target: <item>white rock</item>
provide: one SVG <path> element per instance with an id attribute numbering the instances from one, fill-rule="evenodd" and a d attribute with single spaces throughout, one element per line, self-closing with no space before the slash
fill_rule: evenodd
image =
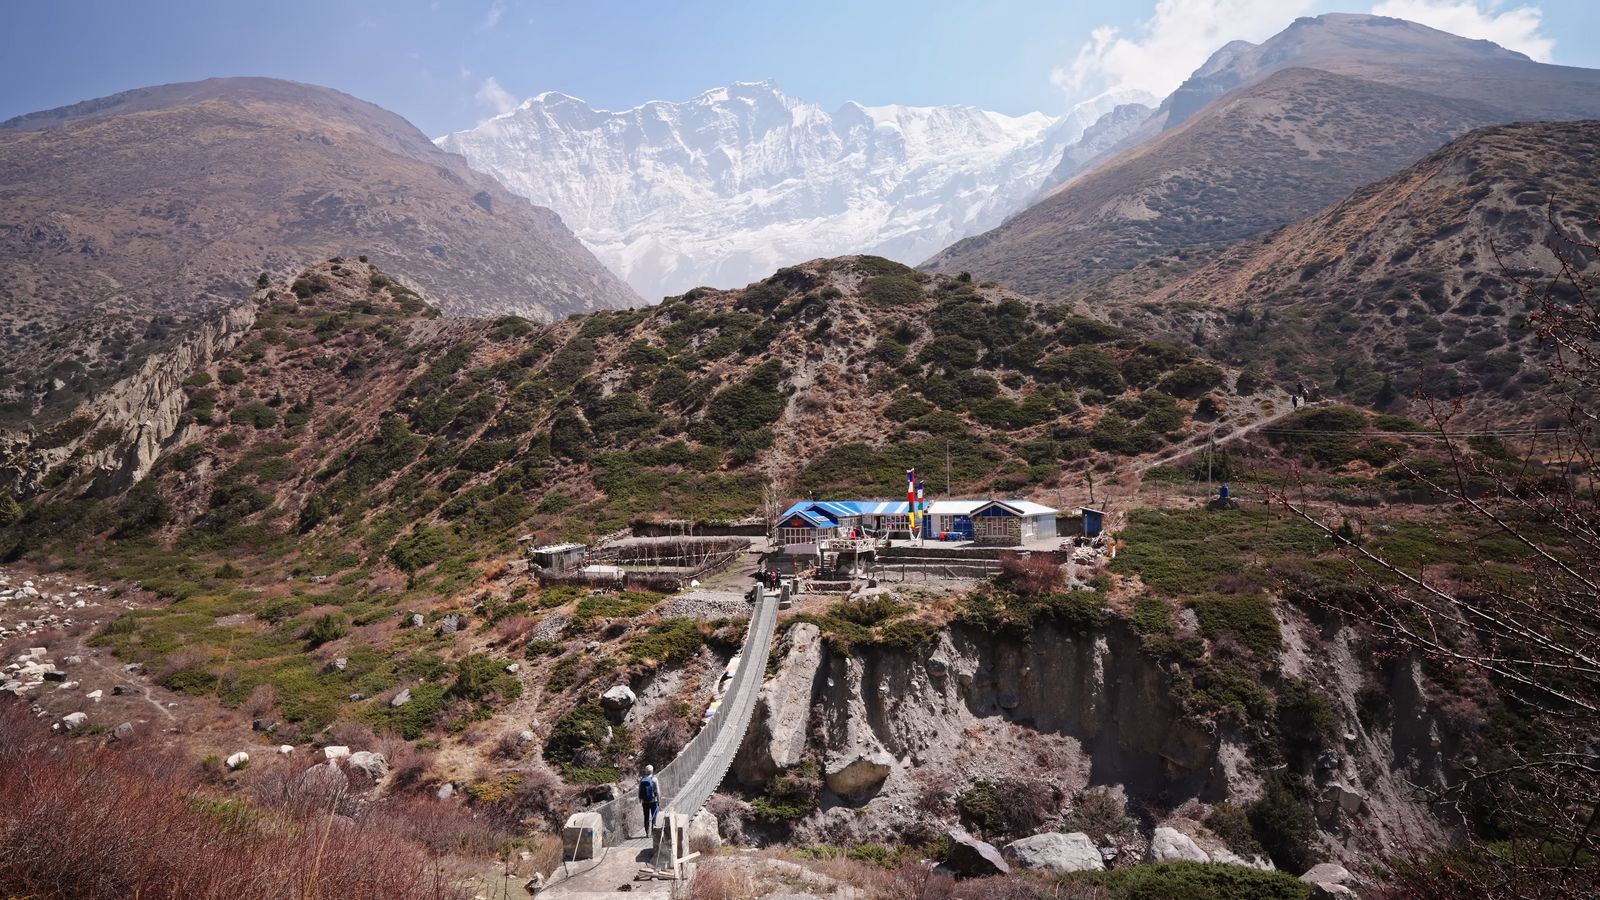
<path id="1" fill-rule="evenodd" d="M 285 744 L 278 747 L 278 751 L 279 755 L 288 756 L 293 754 L 294 746 Z"/>
<path id="2" fill-rule="evenodd" d="M 250 760 L 249 754 L 243 751 L 239 751 L 229 756 L 225 761 L 225 765 L 232 770 L 238 770 L 247 766 Z"/>
<path id="3" fill-rule="evenodd" d="M 352 755 L 349 746 L 337 745 L 331 745 L 324 748 L 324 753 L 325 759 L 332 761 L 347 758 Z"/>
<path id="4" fill-rule="evenodd" d="M 1155 829 L 1151 841 L 1148 857 L 1151 862 L 1187 861 L 1210 862 L 1210 857 L 1190 837 L 1170 827 L 1163 826 Z"/>
<path id="5" fill-rule="evenodd" d="M 413 697 L 409 688 L 405 688 L 391 699 L 390 703 L 391 707 L 398 708 L 410 702 Z"/>
<path id="6" fill-rule="evenodd" d="M 88 718 L 86 713 L 81 712 L 74 712 L 62 717 L 60 724 L 67 730 L 73 730 L 78 728 L 85 724 Z"/>
<path id="7" fill-rule="evenodd" d="M 455 793 L 455 789 L 452 783 L 445 783 L 437 790 L 436 795 L 437 799 L 442 800 L 447 800 L 452 798 Z"/>
<path id="8" fill-rule="evenodd" d="M 87 699 L 97 703 L 103 698 L 103 690 L 97 689 L 90 692 L 85 695 Z"/>
<path id="9" fill-rule="evenodd" d="M 1002 848 L 1002 854 L 1006 861 L 1021 868 L 1058 872 L 1101 870 L 1104 866 L 1100 850 L 1086 834 L 1079 832 L 1066 833 L 1052 832 L 1040 834 L 1014 841 Z"/>
<path id="10" fill-rule="evenodd" d="M 59 683 L 57 690 L 76 690 L 80 685 L 80 683 L 76 681 L 67 681 Z"/>
<path id="11" fill-rule="evenodd" d="M 358 751 L 349 756 L 348 765 L 363 772 L 374 780 L 380 779 L 388 772 L 389 766 L 387 759 L 383 754 L 370 751 Z"/>

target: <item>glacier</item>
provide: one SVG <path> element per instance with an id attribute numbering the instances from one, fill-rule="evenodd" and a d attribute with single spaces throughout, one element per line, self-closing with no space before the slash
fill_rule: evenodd
<path id="1" fill-rule="evenodd" d="M 442 136 L 435 142 L 537 204 L 551 208 L 603 262 L 648 300 L 701 286 L 736 287 L 767 276 L 777 268 L 820 257 L 867 252 L 915 265 L 962 237 L 983 232 L 1029 204 L 1085 130 L 1118 106 L 1152 99 L 1122 90 L 1083 102 L 1061 116 L 1011 116 L 967 106 L 868 106 L 849 101 L 834 111 L 786 95 L 771 81 L 735 83 L 681 102 L 654 101 L 623 111 L 596 109 L 579 99 L 556 92 L 541 93 L 471 129 Z"/>

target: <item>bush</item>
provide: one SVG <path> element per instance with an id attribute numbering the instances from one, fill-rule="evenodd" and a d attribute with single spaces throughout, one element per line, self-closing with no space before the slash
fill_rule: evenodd
<path id="1" fill-rule="evenodd" d="M 1311 886 L 1284 872 L 1259 870 L 1243 866 L 1186 862 L 1174 862 L 1132 866 L 1100 872 L 1070 874 L 1064 879 L 1070 883 L 1086 883 L 1104 888 L 1108 893 L 1108 900 L 1305 900 L 1310 894 Z"/>
<path id="2" fill-rule="evenodd" d="M 1281 777 L 1268 782 L 1262 797 L 1250 806 L 1248 815 L 1254 835 L 1276 865 L 1288 871 L 1303 872 L 1319 861 L 1319 840 L 1315 820 L 1309 800 L 1302 788 Z"/>
<path id="3" fill-rule="evenodd" d="M 301 636 L 307 643 L 308 647 L 312 649 L 345 636 L 348 632 L 348 628 L 342 617 L 335 614 L 330 613 L 318 617 L 302 632 Z"/>
<path id="4" fill-rule="evenodd" d="M 1256 839 L 1247 812 L 1242 808 L 1227 801 L 1215 805 L 1204 821 L 1205 826 L 1214 834 L 1225 843 L 1229 850 L 1246 859 L 1252 856 L 1264 854 L 1264 850 Z"/>
<path id="5" fill-rule="evenodd" d="M 1082 791 L 1074 798 L 1061 826 L 1064 831 L 1085 833 L 1097 842 L 1106 842 L 1114 836 L 1132 834 L 1136 829 L 1136 823 L 1126 812 L 1124 803 L 1119 793 L 1103 787 L 1091 787 Z"/>

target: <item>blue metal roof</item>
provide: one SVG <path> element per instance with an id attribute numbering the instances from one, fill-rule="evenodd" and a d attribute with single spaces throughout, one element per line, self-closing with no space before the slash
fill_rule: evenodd
<path id="1" fill-rule="evenodd" d="M 822 515 L 835 522 L 843 518 L 870 515 L 905 515 L 909 506 L 905 500 L 882 501 L 852 501 L 819 500 L 797 502 L 784 513 L 783 518 L 802 512 L 810 512 Z"/>
<path id="2" fill-rule="evenodd" d="M 836 522 L 813 510 L 798 505 L 784 514 L 780 521 L 786 523 L 795 518 L 799 518 L 807 522 L 809 526 L 822 529 L 837 527 Z"/>

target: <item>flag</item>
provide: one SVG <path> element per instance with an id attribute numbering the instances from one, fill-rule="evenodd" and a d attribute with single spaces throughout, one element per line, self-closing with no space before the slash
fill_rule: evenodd
<path id="1" fill-rule="evenodd" d="M 916 533 L 918 516 L 916 489 L 916 477 L 914 468 L 906 471 L 907 480 L 908 514 L 911 531 Z"/>
<path id="2" fill-rule="evenodd" d="M 916 484 L 916 497 L 917 521 L 925 520 L 927 505 L 925 499 L 924 483 L 919 480 Z M 915 529 L 916 533 L 920 533 L 920 529 Z"/>

